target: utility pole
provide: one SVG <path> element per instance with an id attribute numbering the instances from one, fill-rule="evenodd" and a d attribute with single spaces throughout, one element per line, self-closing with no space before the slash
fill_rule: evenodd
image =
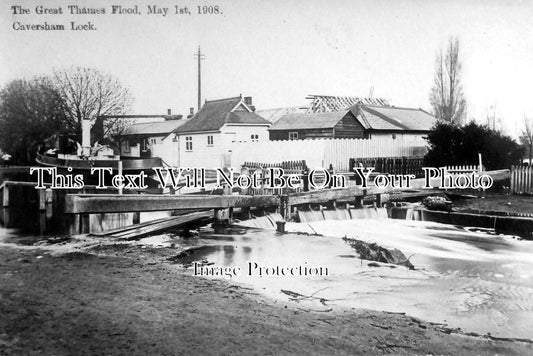
<path id="1" fill-rule="evenodd" d="M 197 57 L 198 65 L 198 111 L 200 110 L 201 106 L 201 60 L 203 60 L 205 59 L 205 55 L 201 53 L 201 50 L 199 45 L 197 54 L 195 54 L 196 59 Z"/>

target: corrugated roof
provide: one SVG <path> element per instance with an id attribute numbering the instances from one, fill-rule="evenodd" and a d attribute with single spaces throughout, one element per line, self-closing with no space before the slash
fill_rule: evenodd
<path id="1" fill-rule="evenodd" d="M 197 113 L 194 117 L 189 120 L 183 125 L 177 128 L 175 132 L 180 133 L 185 132 L 208 131 L 215 131 L 220 129 L 225 124 L 231 123 L 242 124 L 271 124 L 255 113 L 246 111 L 238 111 L 230 112 L 242 101 L 242 97 L 233 97 L 235 98 L 230 98 L 211 101 L 207 101 Z"/>
<path id="2" fill-rule="evenodd" d="M 332 128 L 347 114 L 347 111 L 337 111 L 339 112 L 315 113 L 309 114 L 303 113 L 289 114 L 282 117 L 269 129 L 271 130 L 303 129 L 309 129 Z"/>
<path id="3" fill-rule="evenodd" d="M 169 120 L 165 121 L 154 122 L 144 123 L 138 123 L 134 124 L 127 129 L 126 134 L 129 135 L 164 135 L 168 134 L 185 123 L 187 120 Z"/>
<path id="4" fill-rule="evenodd" d="M 359 105 L 351 109 L 355 114 L 365 129 L 382 130 L 420 131 L 429 131 L 437 121 L 435 117 L 428 113 L 420 109 L 378 106 L 364 105 Z M 357 115 L 357 107 L 360 108 L 359 113 L 362 115 Z"/>

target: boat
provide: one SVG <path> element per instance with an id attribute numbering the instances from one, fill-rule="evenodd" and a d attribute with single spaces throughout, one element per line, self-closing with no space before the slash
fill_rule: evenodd
<path id="1" fill-rule="evenodd" d="M 162 159 L 158 157 L 146 158 L 122 158 L 115 156 L 112 157 L 98 156 L 82 158 L 76 155 L 64 154 L 58 154 L 54 156 L 38 153 L 36 154 L 36 162 L 43 166 L 55 167 L 65 169 L 72 168 L 73 171 L 85 171 L 90 172 L 91 168 L 104 167 L 109 167 L 118 172 L 119 166 L 119 162 L 122 162 L 122 171 L 125 173 L 137 173 L 144 170 L 150 170 L 154 167 L 163 167 L 163 163 Z"/>

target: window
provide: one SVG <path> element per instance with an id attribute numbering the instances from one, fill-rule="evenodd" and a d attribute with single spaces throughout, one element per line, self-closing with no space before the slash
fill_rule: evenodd
<path id="1" fill-rule="evenodd" d="M 130 151 L 130 145 L 128 140 L 126 140 L 122 142 L 122 152 L 126 153 L 130 153 L 131 149 Z"/>
<path id="2" fill-rule="evenodd" d="M 298 138 L 298 132 L 289 132 L 289 140 L 297 140 Z"/>
<path id="3" fill-rule="evenodd" d="M 150 141 L 151 146 L 152 145 L 157 144 L 157 139 L 155 138 L 151 138 Z"/>
<path id="4" fill-rule="evenodd" d="M 210 135 L 208 136 L 207 137 L 207 145 L 209 146 L 213 146 L 213 137 L 214 136 Z"/>
<path id="5" fill-rule="evenodd" d="M 258 142 L 259 137 L 260 136 L 256 134 L 252 134 L 251 137 L 251 141 L 254 142 Z"/>
<path id="6" fill-rule="evenodd" d="M 192 151 L 193 149 L 192 142 L 192 138 L 191 136 L 187 136 L 185 139 L 186 149 L 186 151 Z"/>

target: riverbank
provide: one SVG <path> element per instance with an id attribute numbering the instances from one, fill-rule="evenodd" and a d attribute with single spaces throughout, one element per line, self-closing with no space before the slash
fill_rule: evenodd
<path id="1" fill-rule="evenodd" d="M 2 246 L 0 254 L 0 354 L 10 355 L 53 354 L 59 355 L 82 354 L 176 355 L 181 354 L 381 354 L 528 354 L 533 352 L 533 344 L 526 342 L 493 340 L 488 338 L 462 335 L 405 315 L 359 310 L 316 312 L 293 302 L 281 303 L 266 299 L 241 286 L 232 285 L 225 281 L 193 277 L 190 272 L 168 262 L 167 258 L 177 253 L 173 249 L 144 247 L 136 245 L 100 245 L 86 252 L 74 252 L 55 256 L 41 250 Z"/>
<path id="2" fill-rule="evenodd" d="M 461 212 L 466 212 L 488 214 L 494 213 L 504 215 L 512 215 L 521 216 L 526 215 L 530 216 L 533 215 L 533 197 L 525 195 L 513 195 L 493 193 L 488 192 L 478 198 L 468 199 L 463 199 L 454 201 L 454 209 Z"/>

